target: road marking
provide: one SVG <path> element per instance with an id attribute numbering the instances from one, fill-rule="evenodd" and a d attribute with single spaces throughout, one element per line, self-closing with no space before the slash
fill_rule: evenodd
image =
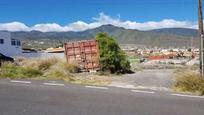
<path id="1" fill-rule="evenodd" d="M 133 92 L 139 93 L 143 93 L 154 94 L 155 92 L 148 91 L 136 90 L 130 90 Z"/>
<path id="2" fill-rule="evenodd" d="M 100 89 L 107 89 L 105 90 L 109 89 L 107 87 L 103 87 L 93 86 L 85 86 L 85 88 L 89 88 Z"/>
<path id="3" fill-rule="evenodd" d="M 12 80 L 9 82 L 18 83 L 22 83 L 27 84 L 31 84 L 33 82 L 27 81 L 20 81 L 16 80 Z"/>
<path id="4" fill-rule="evenodd" d="M 64 86 L 64 84 L 52 83 L 44 83 L 42 84 L 47 85 L 58 86 Z"/>
<path id="5" fill-rule="evenodd" d="M 197 96 L 189 95 L 177 94 L 170 94 L 174 96 L 184 97 L 188 97 L 199 98 L 203 98 L 204 100 L 204 96 Z"/>

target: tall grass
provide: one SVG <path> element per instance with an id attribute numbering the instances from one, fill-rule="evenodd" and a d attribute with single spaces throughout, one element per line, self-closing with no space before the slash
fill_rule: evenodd
<path id="1" fill-rule="evenodd" d="M 200 75 L 198 73 L 190 71 L 179 71 L 181 72 L 177 72 L 175 78 L 176 81 L 173 87 L 176 91 L 189 92 L 196 93 L 194 94 L 200 95 L 204 95 L 204 78 L 200 77 Z"/>
<path id="2" fill-rule="evenodd" d="M 15 64 L 11 63 L 4 63 L 0 68 L 0 78 L 20 79 L 24 79 L 45 80 L 62 80 L 68 82 L 83 84 L 96 85 L 105 85 L 110 83 L 110 81 L 100 76 L 98 77 L 94 76 L 84 77 L 86 76 L 81 77 L 73 76 L 77 74 L 72 74 L 80 72 L 80 69 L 78 65 L 73 63 L 74 64 L 69 64 L 65 61 L 67 60 L 61 60 L 56 58 L 42 59 L 26 59 L 20 58 Z"/>
<path id="3" fill-rule="evenodd" d="M 49 59 L 37 60 L 39 61 L 38 64 L 38 69 L 41 70 L 47 70 L 52 66 L 59 62 L 60 61 L 56 58 L 47 58 Z"/>
<path id="4" fill-rule="evenodd" d="M 13 79 L 20 78 L 18 79 L 25 78 L 44 79 L 62 80 L 67 81 L 73 81 L 74 79 L 71 73 L 75 73 L 80 71 L 79 67 L 76 65 L 72 64 L 68 64 L 66 61 L 57 59 L 58 58 L 51 58 L 47 59 L 25 59 L 20 61 L 19 60 L 17 64 L 8 63 L 4 63 L 0 68 L 0 77 L 3 78 L 9 78 Z"/>
<path id="5" fill-rule="evenodd" d="M 72 63 L 67 64 L 63 63 L 62 66 L 63 66 L 65 70 L 69 71 L 71 73 L 79 73 L 80 71 L 80 69 L 78 65 L 73 63 L 71 64 Z"/>
<path id="6" fill-rule="evenodd" d="M 44 74 L 40 71 L 36 69 L 34 69 L 30 67 L 21 67 L 11 63 L 5 63 L 3 64 L 2 65 L 0 71 L 0 77 L 3 78 L 9 78 L 13 79 L 28 78 L 37 77 L 42 75 Z"/>

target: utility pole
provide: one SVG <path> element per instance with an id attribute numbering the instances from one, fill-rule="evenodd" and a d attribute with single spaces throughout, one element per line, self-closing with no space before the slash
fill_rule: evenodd
<path id="1" fill-rule="evenodd" d="M 199 30 L 200 44 L 200 53 L 199 51 L 200 55 L 200 74 L 203 78 L 204 76 L 204 47 L 203 32 L 203 22 L 202 7 L 202 0 L 198 0 L 198 15 L 199 21 L 198 19 L 199 23 Z"/>

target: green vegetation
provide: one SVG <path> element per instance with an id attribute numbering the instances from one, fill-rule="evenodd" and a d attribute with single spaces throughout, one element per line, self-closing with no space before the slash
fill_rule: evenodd
<path id="1" fill-rule="evenodd" d="M 126 53 L 122 51 L 119 46 L 117 42 L 113 38 L 109 36 L 105 33 L 99 33 L 98 35 L 97 33 L 96 39 L 99 43 L 100 53 L 100 64 L 102 71 L 109 71 L 111 73 L 125 73 L 130 72 L 130 63 L 127 59 Z"/>
<path id="2" fill-rule="evenodd" d="M 47 59 L 33 59 L 27 60 L 29 59 L 21 60 L 18 64 L 8 63 L 3 63 L 0 69 L 0 78 L 20 79 L 24 78 L 39 79 L 45 80 L 48 79 L 69 81 L 73 81 L 74 79 L 71 73 L 76 72 L 78 72 L 79 68 L 77 65 L 70 65 L 65 62 L 55 58 L 51 58 Z"/>
<path id="3" fill-rule="evenodd" d="M 200 75 L 198 73 L 190 71 L 179 71 L 181 72 L 177 72 L 176 75 L 175 79 L 176 81 L 173 87 L 174 90 L 184 92 L 190 92 L 194 93 L 198 95 L 204 95 L 204 78 L 200 77 Z"/>
<path id="4" fill-rule="evenodd" d="M 65 64 L 64 66 L 65 70 L 69 71 L 71 73 L 79 73 L 80 71 L 80 69 L 78 65 L 77 64 L 73 64 L 69 63 L 71 64 Z"/>
<path id="5" fill-rule="evenodd" d="M 4 63 L 1 68 L 0 71 L 0 78 L 9 78 L 14 79 L 27 78 L 27 77 L 29 78 L 38 77 L 42 75 L 42 72 L 39 70 L 28 67 L 20 67 L 15 65 L 11 63 Z"/>
<path id="6" fill-rule="evenodd" d="M 48 58 L 50 59 L 39 60 L 38 65 L 38 69 L 41 70 L 46 70 L 50 69 L 50 67 L 58 62 L 59 61 L 55 58 Z"/>
<path id="7" fill-rule="evenodd" d="M 106 85 L 110 83 L 111 82 L 107 79 L 104 79 L 103 77 L 95 75 L 91 76 L 85 76 L 79 77 L 81 76 L 75 76 L 74 72 L 75 73 L 81 72 L 80 71 L 80 69 L 78 65 L 76 64 L 69 64 L 64 60 L 55 58 L 43 59 L 31 59 L 17 58 L 15 64 L 13 63 L 7 62 L 9 63 L 3 63 L 1 67 L 0 68 L 0 78 L 5 79 L 3 78 L 14 79 L 24 79 L 43 80 L 61 80 L 67 82 L 82 84 L 95 85 Z"/>
<path id="8" fill-rule="evenodd" d="M 128 56 L 128 59 L 131 64 L 135 63 L 133 64 L 139 64 L 141 59 L 143 58 L 140 56 Z"/>

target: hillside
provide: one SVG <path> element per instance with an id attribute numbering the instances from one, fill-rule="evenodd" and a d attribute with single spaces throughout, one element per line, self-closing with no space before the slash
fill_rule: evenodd
<path id="1" fill-rule="evenodd" d="M 119 43 L 122 44 L 129 44 L 142 45 L 152 47 L 156 46 L 161 47 L 180 47 L 189 46 L 193 43 L 194 45 L 198 44 L 198 40 L 196 36 L 196 34 L 197 30 L 181 28 L 167 29 L 160 29 L 148 31 L 144 31 L 125 29 L 123 28 L 110 25 L 104 25 L 97 28 L 91 29 L 85 31 L 77 32 L 71 32 L 73 31 L 67 32 L 42 32 L 38 31 L 22 32 L 12 32 L 12 38 L 16 38 L 21 39 L 24 41 L 24 46 L 27 47 L 34 47 L 34 48 L 38 47 L 45 48 L 53 46 L 60 46 L 63 42 L 70 41 L 79 40 L 90 39 L 94 39 L 96 34 L 100 32 L 105 32 L 116 38 Z M 192 36 L 195 36 L 193 40 L 192 41 Z"/>
<path id="2" fill-rule="evenodd" d="M 150 32 L 155 32 L 169 35 L 173 35 L 184 36 L 193 37 L 197 37 L 198 35 L 198 30 L 194 29 L 182 28 L 165 28 L 161 29 L 158 29 L 150 30 Z"/>

